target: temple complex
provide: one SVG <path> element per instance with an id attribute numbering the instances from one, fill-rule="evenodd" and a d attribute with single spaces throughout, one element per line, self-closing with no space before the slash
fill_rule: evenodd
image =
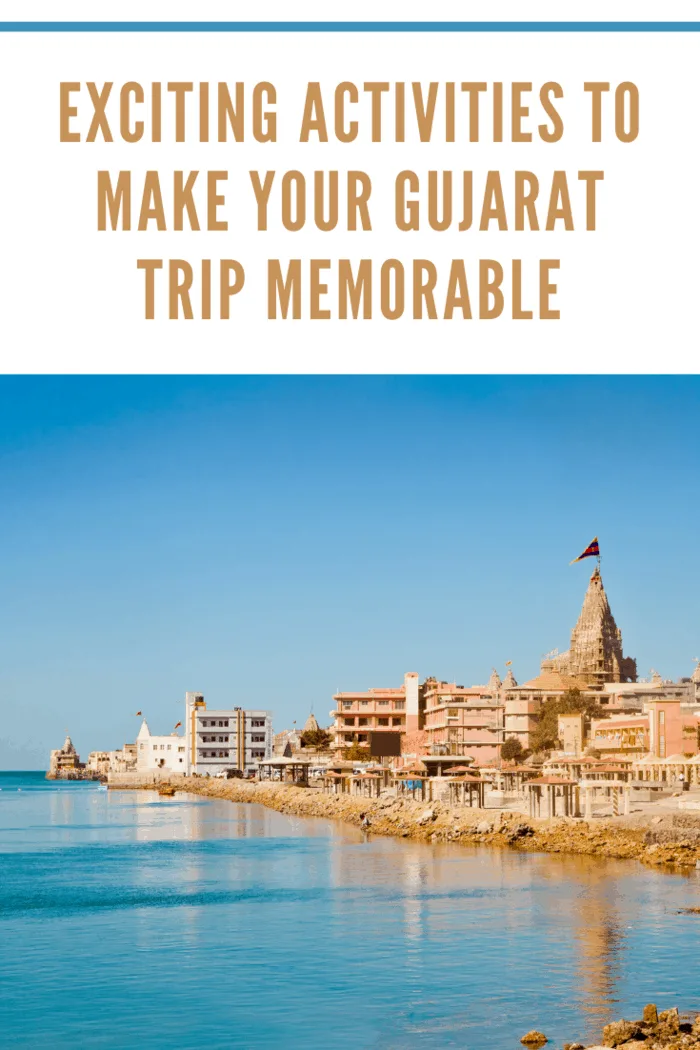
<path id="1" fill-rule="evenodd" d="M 554 662 L 556 670 L 564 674 L 584 680 L 590 686 L 602 687 L 605 683 L 624 682 L 635 682 L 637 678 L 636 660 L 623 655 L 621 632 L 613 617 L 603 585 L 600 571 L 597 566 L 590 579 L 579 618 L 572 632 L 569 650 L 557 656 Z"/>
<path id="2" fill-rule="evenodd" d="M 52 750 L 50 754 L 50 763 L 49 770 L 46 775 L 47 779 L 65 779 L 69 780 L 88 779 L 93 779 L 97 776 L 93 771 L 87 770 L 84 764 L 80 763 L 79 756 L 68 734 L 61 749 Z"/>

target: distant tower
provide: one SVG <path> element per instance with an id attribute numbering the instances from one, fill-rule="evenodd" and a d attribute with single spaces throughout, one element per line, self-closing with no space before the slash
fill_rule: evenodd
<path id="1" fill-rule="evenodd" d="M 315 732 L 319 730 L 319 725 L 312 711 L 308 717 L 304 725 L 303 732 Z"/>
<path id="2" fill-rule="evenodd" d="M 621 633 L 613 617 L 603 585 L 600 570 L 596 567 L 590 579 L 580 615 L 571 635 L 570 649 L 555 661 L 559 669 L 572 676 L 584 679 L 591 685 L 601 685 L 607 682 L 637 681 L 636 661 L 623 655 Z"/>
<path id="3" fill-rule="evenodd" d="M 502 688 L 503 690 L 511 688 L 517 688 L 518 684 L 515 678 L 511 667 L 509 667 L 505 678 L 503 681 Z"/>
<path id="4" fill-rule="evenodd" d="M 487 691 L 492 695 L 497 695 L 501 692 L 502 684 L 500 677 L 496 668 L 492 668 L 492 671 L 486 687 Z"/>

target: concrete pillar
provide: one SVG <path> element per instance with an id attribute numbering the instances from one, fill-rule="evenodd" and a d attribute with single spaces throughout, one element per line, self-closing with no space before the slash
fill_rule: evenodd
<path id="1" fill-rule="evenodd" d="M 593 814 L 592 802 L 593 800 L 592 792 L 589 786 L 585 784 L 584 788 L 585 808 L 585 815 L 586 819 L 591 819 Z"/>
<path id="2" fill-rule="evenodd" d="M 631 793 L 629 787 L 625 786 L 623 789 L 623 794 L 624 800 L 623 811 L 625 816 L 630 815 L 630 795 Z"/>

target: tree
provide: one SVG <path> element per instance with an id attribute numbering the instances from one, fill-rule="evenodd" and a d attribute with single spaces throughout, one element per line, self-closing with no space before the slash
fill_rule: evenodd
<path id="1" fill-rule="evenodd" d="M 332 736 L 327 730 L 320 728 L 304 731 L 301 735 L 301 745 L 304 747 L 313 747 L 322 749 L 329 747 L 332 741 Z"/>
<path id="2" fill-rule="evenodd" d="M 524 751 L 522 744 L 516 737 L 507 737 L 501 746 L 501 759 L 508 761 L 517 761 L 522 758 Z"/>
<path id="3" fill-rule="evenodd" d="M 350 760 L 356 762 L 366 762 L 370 761 L 371 756 L 369 747 L 363 747 L 356 742 L 354 742 L 344 753 L 345 757 Z"/>
<path id="4" fill-rule="evenodd" d="M 575 688 L 566 691 L 560 698 L 547 700 L 543 703 L 537 719 L 537 725 L 530 737 L 531 749 L 535 752 L 556 748 L 559 744 L 558 733 L 558 716 L 563 715 L 580 713 L 584 714 L 584 723 L 588 724 L 591 719 L 603 717 L 603 711 L 595 700 L 583 697 L 579 689 Z"/>

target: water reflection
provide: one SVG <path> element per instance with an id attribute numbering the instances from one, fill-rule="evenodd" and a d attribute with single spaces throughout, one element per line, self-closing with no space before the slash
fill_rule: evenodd
<path id="1" fill-rule="evenodd" d="M 695 1007 L 694 965 L 700 924 L 677 910 L 698 903 L 699 880 L 651 872 L 630 862 L 530 854 L 383 839 L 329 821 L 289 818 L 255 806 L 181 796 L 164 800 L 154 792 L 100 792 L 88 785 L 80 790 L 0 797 L 0 983 L 7 991 L 2 1045 L 31 1048 L 54 1039 L 57 1015 L 64 1044 L 120 1049 L 131 1042 L 156 1048 L 297 1046 L 315 1050 L 340 1041 L 362 1046 L 517 1050 L 519 1036 L 530 1027 L 542 1028 L 556 1046 L 575 1037 L 594 1038 L 609 1017 L 638 1012 L 646 1000 Z"/>

